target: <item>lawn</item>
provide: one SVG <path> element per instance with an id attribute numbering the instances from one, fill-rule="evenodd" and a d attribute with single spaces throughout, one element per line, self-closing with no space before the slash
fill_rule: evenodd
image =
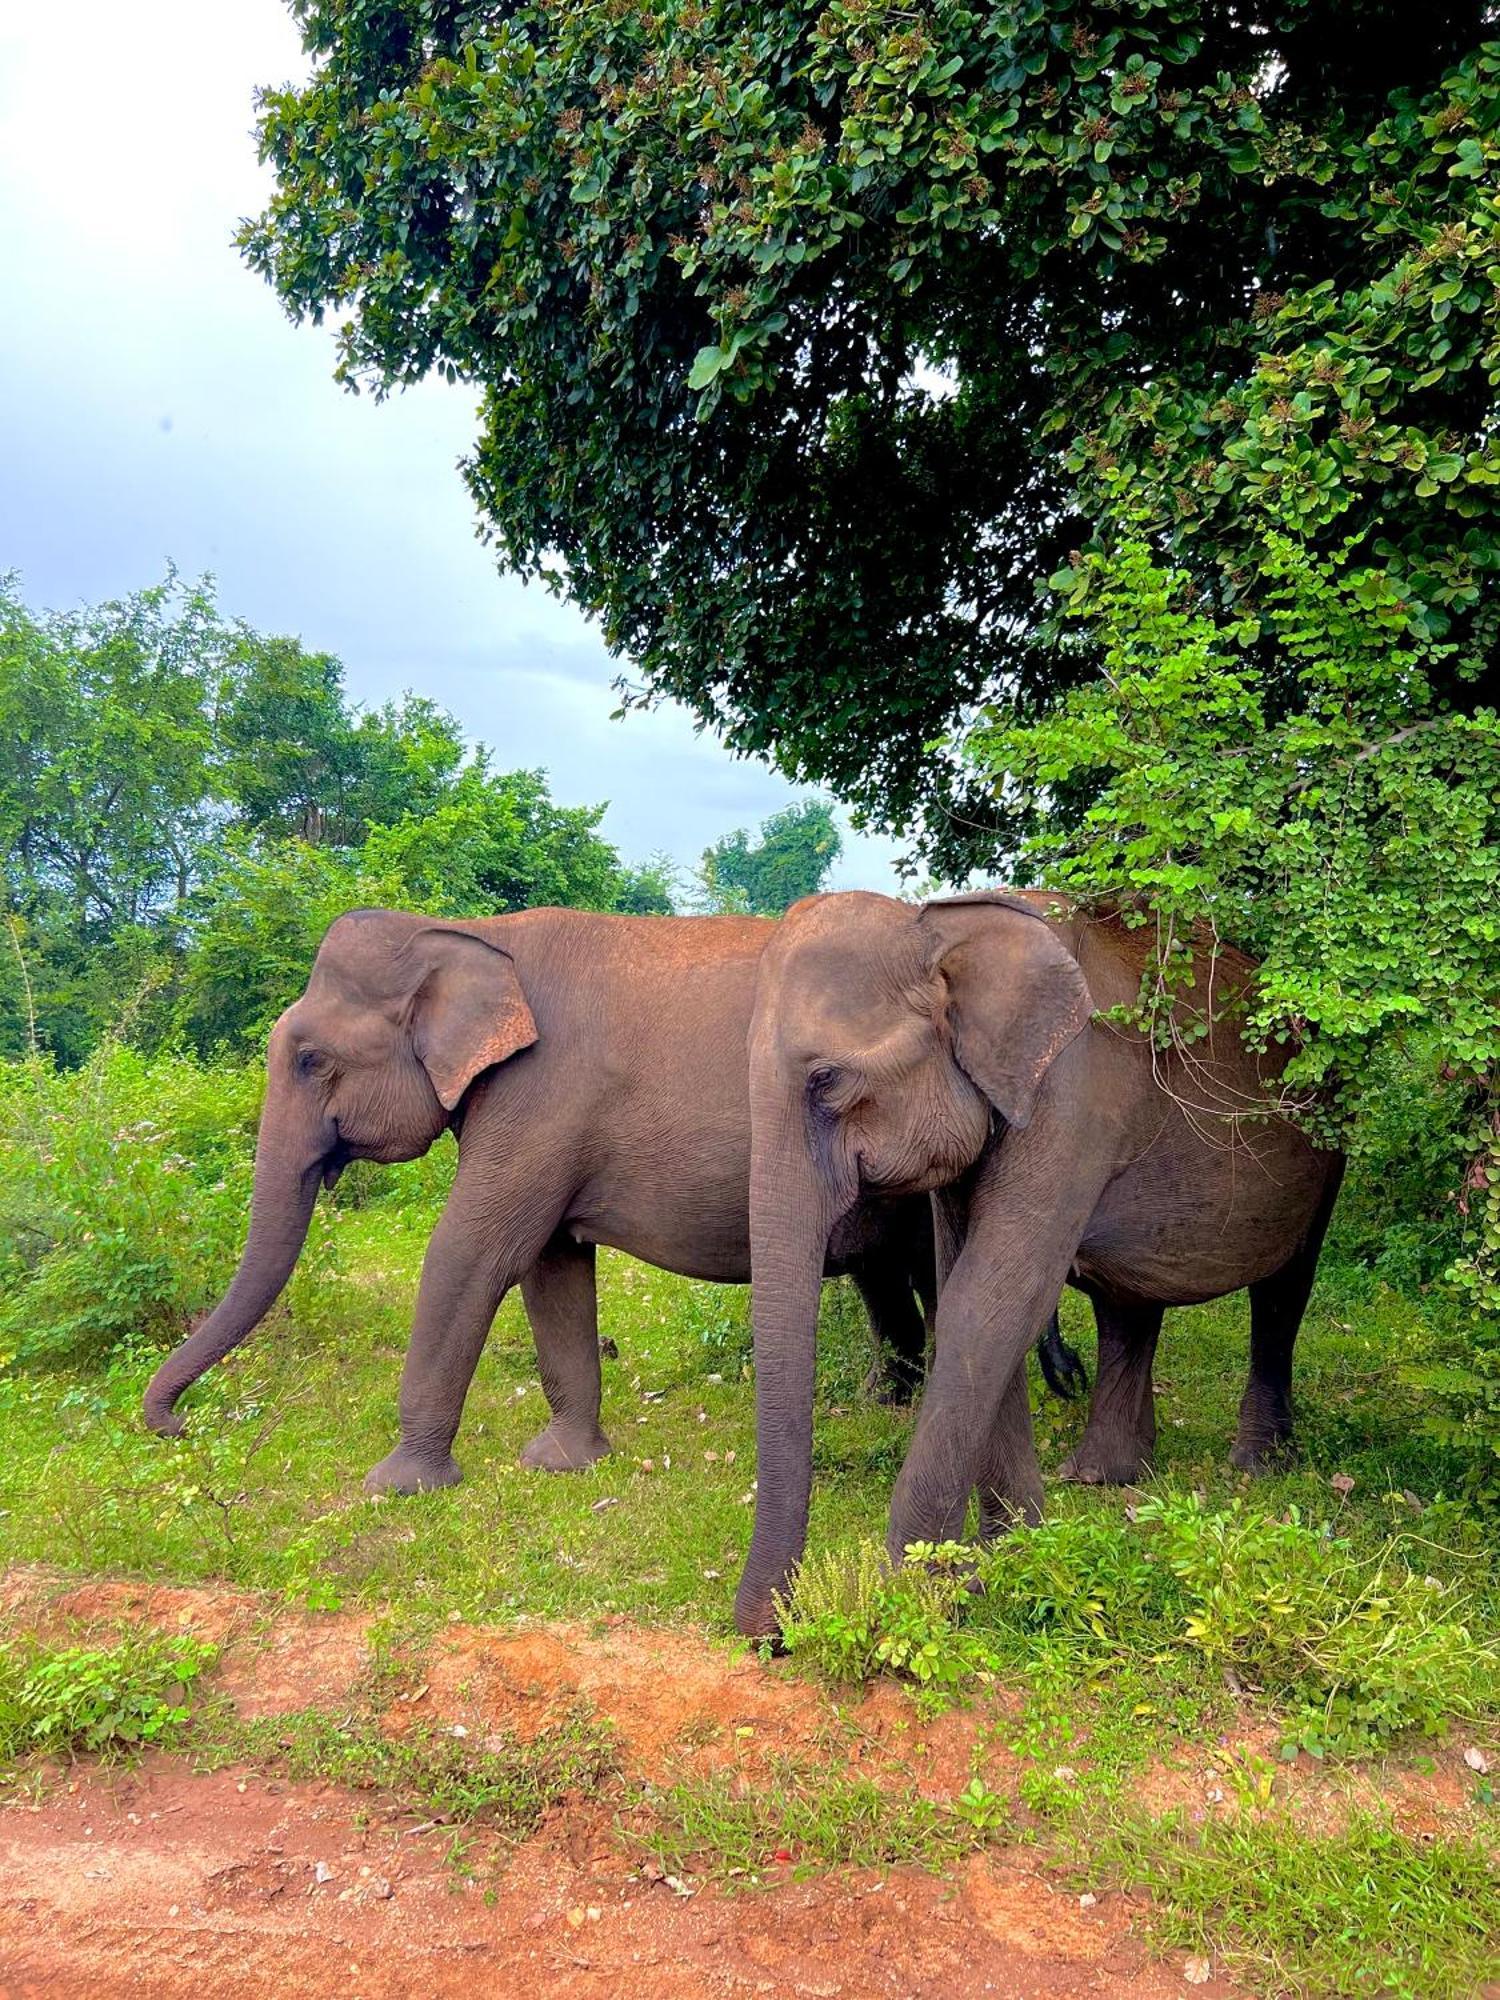
<path id="1" fill-rule="evenodd" d="M 998 1837 L 1036 1842 L 1057 1870 L 1150 1891 L 1146 1928 L 1162 1945 L 1211 1953 L 1257 1992 L 1470 1994 L 1491 1967 L 1496 1816 L 1491 1779 L 1454 1756 L 1494 1752 L 1500 1602 L 1485 1521 L 1443 1488 L 1452 1468 L 1420 1430 L 1401 1368 L 1434 1346 L 1421 1304 L 1330 1264 L 1298 1348 L 1299 1457 L 1279 1474 L 1252 1481 L 1226 1466 L 1248 1340 L 1244 1299 L 1169 1315 L 1157 1363 L 1161 1445 L 1154 1478 L 1129 1494 L 1051 1486 L 1049 1526 L 1003 1552 L 978 1599 L 940 1564 L 892 1590 L 869 1563 L 911 1420 L 863 1398 L 870 1340 L 852 1287 L 829 1285 L 822 1313 L 811 1565 L 783 1675 L 899 1671 L 911 1690 L 913 1726 L 958 1701 L 972 1720 L 972 1785 L 941 1810 L 805 1762 L 783 1774 L 772 1808 L 721 1776 L 652 1793 L 650 1839 L 668 1866 L 731 1870 L 792 1824 L 811 1866 L 882 1854 L 930 1863 Z M 481 1365 L 457 1445 L 465 1483 L 415 1500 L 366 1499 L 360 1478 L 392 1443 L 396 1386 L 431 1206 L 350 1201 L 335 1212 L 328 1273 L 191 1394 L 187 1436 L 166 1442 L 143 1432 L 138 1401 L 156 1353 L 118 1353 L 101 1371 L 14 1372 L 5 1379 L 0 1544 L 9 1563 L 257 1589 L 301 1611 L 376 1610 L 409 1661 L 445 1626 L 556 1619 L 597 1631 L 609 1615 L 702 1633 L 733 1654 L 732 1592 L 752 1521 L 754 1450 L 747 1291 L 683 1281 L 606 1252 L 599 1263 L 608 1458 L 583 1473 L 551 1477 L 519 1468 L 518 1450 L 546 1419 L 518 1296 L 506 1302 Z M 1448 1775 L 1436 1833 L 1414 1834 L 1391 1801 L 1439 1759 Z M 1061 1463 L 1084 1418 L 1032 1383 L 1044 1470 Z M 1224 1812 L 1187 1811 L 1162 1777 L 1208 1759 Z M 1069 1297 L 1063 1327 L 1091 1360 L 1087 1307 Z M 986 1759 L 1004 1749 L 1007 1786 Z"/>

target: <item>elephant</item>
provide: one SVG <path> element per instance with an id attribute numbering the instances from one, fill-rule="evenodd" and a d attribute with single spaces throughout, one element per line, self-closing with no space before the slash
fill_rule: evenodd
<path id="1" fill-rule="evenodd" d="M 601 1426 L 594 1247 L 608 1243 L 685 1276 L 748 1281 L 749 1108 L 746 1039 L 758 960 L 775 924 L 757 918 L 630 918 L 548 908 L 466 922 L 374 909 L 345 913 L 324 935 L 304 994 L 278 1020 L 270 1034 L 248 1239 L 236 1274 L 216 1310 L 159 1366 L 145 1394 L 145 1422 L 161 1434 L 179 1430 L 178 1397 L 256 1327 L 290 1278 L 318 1195 L 356 1158 L 392 1163 L 420 1156 L 451 1126 L 460 1150 L 453 1190 L 427 1249 L 399 1400 L 400 1443 L 367 1477 L 370 1490 L 406 1492 L 454 1484 L 461 1475 L 451 1449 L 471 1379 L 495 1312 L 509 1287 L 520 1282 L 551 1420 L 521 1453 L 524 1464 L 556 1472 L 583 1467 L 610 1449 Z M 933 1303 L 931 1220 L 925 1199 L 856 1202 L 828 1244 L 827 1272 L 852 1276 L 870 1313 L 892 1396 L 908 1396 L 921 1378 L 927 1334 L 912 1286 Z M 1081 1365 L 1059 1341 L 1045 1358 L 1062 1378 Z"/>
<path id="2" fill-rule="evenodd" d="M 1253 1469 L 1291 1441 L 1291 1357 L 1344 1164 L 1271 1106 L 1284 1059 L 1251 1053 L 1233 1023 L 1255 971 L 1239 953 L 1194 943 L 1191 984 L 1176 1003 L 1180 1032 L 1165 1049 L 1110 1014 L 1139 1000 L 1148 935 L 1117 914 L 1090 914 L 1050 894 L 995 890 L 914 904 L 856 891 L 794 904 L 761 958 L 750 1036 L 751 1148 L 750 1213 L 759 1482 L 753 1536 L 736 1599 L 736 1622 L 746 1635 L 774 1636 L 777 1604 L 805 1547 L 810 1489 L 816 1281 L 830 1232 L 869 1198 L 931 1193 L 937 1210 L 941 1285 L 933 1364 L 889 1514 L 888 1553 L 898 1563 L 910 1544 L 956 1538 L 977 1490 L 981 1539 L 1041 1514 L 1042 1490 L 1020 1360 L 1065 1283 L 1092 1299 L 1100 1332 L 1092 1414 L 1068 1471 L 1077 1478 L 1134 1479 L 1151 1456 L 1155 1432 L 1150 1367 L 1165 1308 L 1250 1289 L 1252 1349 L 1233 1462 Z"/>

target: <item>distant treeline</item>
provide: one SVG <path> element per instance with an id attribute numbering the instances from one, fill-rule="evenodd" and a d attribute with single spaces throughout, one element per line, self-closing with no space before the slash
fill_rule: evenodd
<path id="1" fill-rule="evenodd" d="M 0 937 L 0 1057 L 41 1047 L 74 1064 L 112 1029 L 142 1043 L 184 1042 L 203 1052 L 252 1040 L 300 987 L 323 928 L 343 908 L 394 903 L 456 917 L 549 903 L 640 914 L 673 909 L 676 871 L 663 855 L 632 868 L 598 830 L 605 806 L 559 806 L 541 770 L 495 771 L 487 748 L 468 746 L 454 717 L 419 695 L 363 712 L 348 701 L 341 662 L 222 615 L 210 584 L 164 583 L 80 613 L 35 613 L 22 602 L 14 579 L 0 579 L 0 844 L 5 856 L 5 935 Z M 695 908 L 776 909 L 820 885 L 839 848 L 829 807 L 807 800 L 768 821 L 758 845 L 736 831 L 707 851 L 692 899 Z"/>

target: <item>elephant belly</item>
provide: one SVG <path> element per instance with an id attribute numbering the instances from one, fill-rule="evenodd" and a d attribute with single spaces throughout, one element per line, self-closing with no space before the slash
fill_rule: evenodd
<path id="1" fill-rule="evenodd" d="M 633 1173 L 602 1175 L 576 1194 L 564 1225 L 575 1240 L 617 1248 L 645 1262 L 683 1276 L 717 1282 L 744 1283 L 750 1279 L 748 1208 L 748 1159 L 679 1159 L 669 1171 L 659 1156 Z"/>
<path id="2" fill-rule="evenodd" d="M 1083 1288 L 1170 1305 L 1198 1304 L 1251 1285 L 1283 1268 L 1307 1235 L 1327 1184 L 1332 1156 L 1318 1153 L 1289 1131 L 1284 1143 L 1260 1149 L 1205 1151 L 1196 1159 L 1145 1160 L 1110 1184 L 1075 1258 L 1074 1271 Z"/>

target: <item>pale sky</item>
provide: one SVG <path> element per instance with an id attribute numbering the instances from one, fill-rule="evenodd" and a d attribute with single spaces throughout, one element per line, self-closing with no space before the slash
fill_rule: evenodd
<path id="1" fill-rule="evenodd" d="M 337 387 L 328 334 L 288 323 L 269 288 L 243 266 L 230 240 L 238 218 L 261 207 L 270 179 L 254 157 L 253 89 L 306 74 L 300 43 L 280 0 L 74 0 L 64 8 L 0 9 L 0 570 L 17 569 L 32 606 L 68 609 L 158 581 L 169 559 L 187 576 L 212 571 L 223 611 L 341 657 L 351 697 L 371 705 L 410 687 L 449 708 L 504 768 L 544 766 L 561 803 L 611 801 L 603 830 L 632 862 L 660 848 L 689 866 L 718 834 L 756 822 L 797 795 L 777 773 L 729 755 L 676 707 L 612 723 L 614 667 L 594 629 L 573 609 L 499 571 L 473 534 L 473 510 L 455 464 L 474 436 L 472 394 L 434 381 L 380 404 Z M 834 885 L 894 889 L 893 843 L 849 833 Z"/>

